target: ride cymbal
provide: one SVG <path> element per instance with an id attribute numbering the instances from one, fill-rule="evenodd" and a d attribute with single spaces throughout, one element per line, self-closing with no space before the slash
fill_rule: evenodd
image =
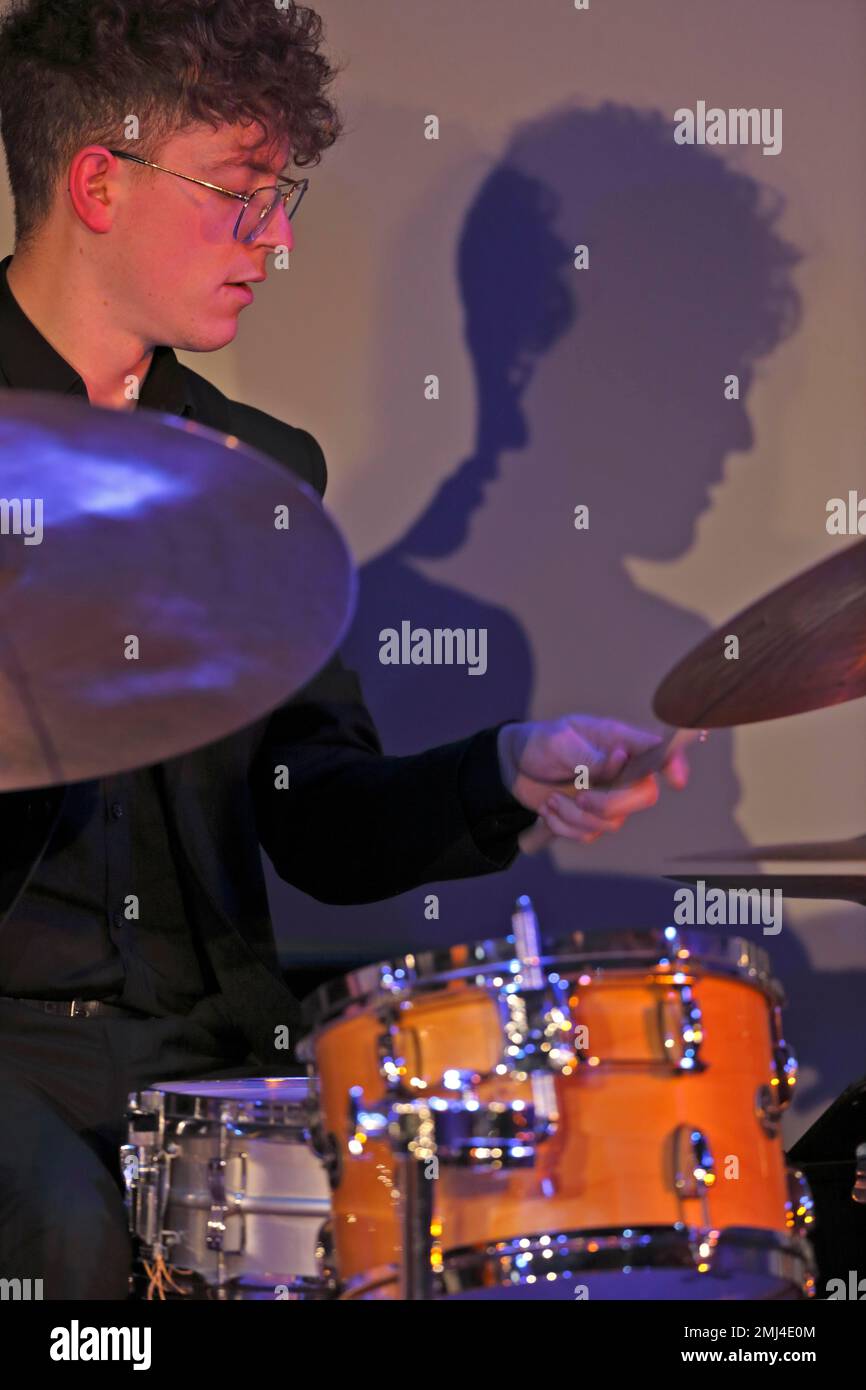
<path id="1" fill-rule="evenodd" d="M 783 717 L 837 704 L 866 695 L 866 540 L 860 541 L 787 582 L 725 623 L 676 665 L 661 683 L 652 702 L 655 714 L 670 725 L 684 727 L 728 727 Z M 739 658 L 725 657 L 725 638 L 732 634 L 739 639 Z"/>
<path id="2" fill-rule="evenodd" d="M 93 778 L 161 761 L 228 735 L 270 711 L 308 682 L 332 655 L 348 626 L 355 599 L 355 575 L 346 544 L 314 491 L 278 462 L 200 424 L 151 411 L 119 412 L 49 393 L 3 392 L 0 402 L 0 790 L 22 789 Z"/>

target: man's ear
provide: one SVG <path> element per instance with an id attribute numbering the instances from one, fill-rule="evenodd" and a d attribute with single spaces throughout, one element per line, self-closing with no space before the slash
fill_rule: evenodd
<path id="1" fill-rule="evenodd" d="M 67 174 L 67 194 L 75 213 L 88 229 L 95 232 L 110 231 L 120 190 L 119 161 L 104 146 L 88 145 L 79 150 L 71 161 Z"/>

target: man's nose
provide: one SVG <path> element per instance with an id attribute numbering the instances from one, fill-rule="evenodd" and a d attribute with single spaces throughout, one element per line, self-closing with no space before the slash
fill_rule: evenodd
<path id="1" fill-rule="evenodd" d="M 284 245 L 291 254 L 294 246 L 294 240 L 292 226 L 284 202 L 280 199 L 280 204 L 268 222 L 264 230 L 256 240 L 257 244 L 268 245 L 273 251 Z"/>

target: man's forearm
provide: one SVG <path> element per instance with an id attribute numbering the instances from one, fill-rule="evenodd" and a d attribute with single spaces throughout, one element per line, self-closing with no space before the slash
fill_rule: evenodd
<path id="1" fill-rule="evenodd" d="M 258 758 L 254 791 L 260 840 L 281 877 L 320 900 L 337 903 L 359 903 L 380 900 L 432 882 L 489 873 L 507 867 L 517 852 L 517 834 L 535 819 L 509 794 L 500 777 L 495 728 L 468 738 L 401 758 L 358 748 L 323 743 L 270 746 L 265 757 Z M 278 768 L 287 769 L 281 780 Z"/>

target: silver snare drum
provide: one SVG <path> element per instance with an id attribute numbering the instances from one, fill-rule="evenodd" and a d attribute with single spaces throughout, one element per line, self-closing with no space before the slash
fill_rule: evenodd
<path id="1" fill-rule="evenodd" d="M 308 1078 L 247 1079 L 158 1083 L 129 1097 L 128 1141 L 120 1150 L 131 1232 L 139 1238 L 145 1298 L 185 1295 L 221 1299 L 292 1299 L 329 1297 L 332 1289 L 323 1269 L 323 1227 L 330 1215 L 330 1190 L 327 1175 L 309 1140 L 314 1098 Z"/>

